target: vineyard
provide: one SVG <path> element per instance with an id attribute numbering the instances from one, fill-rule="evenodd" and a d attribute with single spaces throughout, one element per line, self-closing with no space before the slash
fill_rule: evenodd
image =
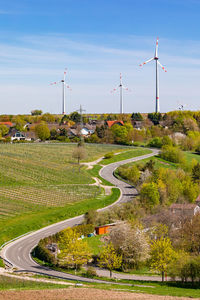
<path id="1" fill-rule="evenodd" d="M 49 207 L 60 207 L 91 199 L 103 197 L 102 189 L 97 186 L 88 185 L 93 182 L 92 178 L 86 167 L 82 167 L 80 172 L 76 163 L 72 158 L 72 153 L 76 146 L 72 144 L 15 144 L 9 145 L 0 144 L 0 198 L 1 202 L 0 207 L 0 221 L 15 217 L 30 212 L 37 212 Z M 94 145 L 86 145 L 86 150 L 91 161 L 103 156 L 106 152 L 114 150 L 118 152 L 125 148 L 107 145 L 100 146 Z"/>

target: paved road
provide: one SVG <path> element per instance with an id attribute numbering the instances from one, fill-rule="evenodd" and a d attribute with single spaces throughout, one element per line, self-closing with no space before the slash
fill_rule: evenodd
<path id="1" fill-rule="evenodd" d="M 71 227 L 77 224 L 80 224 L 83 220 L 83 215 L 48 226 L 37 231 L 23 237 L 5 246 L 1 252 L 1 256 L 6 259 L 10 262 L 20 271 L 33 272 L 37 273 L 51 276 L 71 280 L 75 280 L 91 282 L 103 282 L 100 280 L 95 280 L 81 277 L 53 270 L 39 265 L 33 261 L 30 254 L 32 249 L 38 244 L 39 240 L 45 237 L 53 234 L 67 227 Z M 137 191 L 131 186 L 119 180 L 113 176 L 114 170 L 119 166 L 130 162 L 137 161 L 156 155 L 158 152 L 157 150 L 153 150 L 152 154 L 149 154 L 122 161 L 108 165 L 102 168 L 100 175 L 105 179 L 112 183 L 121 190 L 121 196 L 116 202 L 109 206 L 98 210 L 98 211 L 102 211 L 112 206 L 123 202 L 130 201 L 131 198 L 137 194 Z"/>

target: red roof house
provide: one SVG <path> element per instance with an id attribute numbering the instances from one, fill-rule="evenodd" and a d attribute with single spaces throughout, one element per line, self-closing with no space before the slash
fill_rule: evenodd
<path id="1" fill-rule="evenodd" d="M 122 126 L 124 125 L 124 122 L 122 121 L 115 120 L 113 121 L 106 121 L 108 127 L 110 128 L 114 125 L 116 124 Z"/>

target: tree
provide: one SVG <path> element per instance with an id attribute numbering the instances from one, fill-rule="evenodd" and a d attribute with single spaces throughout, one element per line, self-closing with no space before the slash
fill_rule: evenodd
<path id="1" fill-rule="evenodd" d="M 35 126 L 35 132 L 38 137 L 41 141 L 43 141 L 47 140 L 50 136 L 50 131 L 48 127 L 45 123 L 41 123 Z"/>
<path id="2" fill-rule="evenodd" d="M 102 267 L 106 267 L 110 272 L 110 279 L 112 276 L 112 270 L 115 269 L 120 268 L 122 263 L 122 256 L 116 253 L 112 243 L 109 243 L 108 245 L 104 247 L 103 251 L 101 253 L 98 261 L 101 268 Z"/>
<path id="3" fill-rule="evenodd" d="M 168 146 L 164 146 L 163 145 L 162 150 L 160 154 L 160 157 L 164 159 L 165 160 L 176 163 L 184 163 L 185 160 L 184 153 L 177 147 L 170 146 L 166 145 Z"/>
<path id="4" fill-rule="evenodd" d="M 78 165 L 80 165 L 80 160 L 84 159 L 86 156 L 86 152 L 84 147 L 82 146 L 78 146 L 78 147 L 74 149 L 72 156 L 75 160 L 76 158 L 78 162 Z"/>
<path id="5" fill-rule="evenodd" d="M 85 223 L 88 224 L 95 224 L 97 219 L 97 211 L 93 209 L 90 209 L 89 211 L 85 213 L 84 218 Z"/>
<path id="6" fill-rule="evenodd" d="M 133 113 L 131 117 L 132 120 L 135 121 L 143 121 L 143 119 L 142 115 L 138 112 L 139 113 Z"/>
<path id="7" fill-rule="evenodd" d="M 72 112 L 69 116 L 69 119 L 76 123 L 80 123 L 81 121 L 81 115 L 79 113 L 75 111 L 76 112 Z"/>
<path id="8" fill-rule="evenodd" d="M 126 127 L 125 126 L 121 126 L 121 125 L 116 124 L 112 126 L 111 130 L 113 133 L 115 142 L 121 144 L 127 144 L 127 137 L 128 131 Z"/>
<path id="9" fill-rule="evenodd" d="M 42 115 L 42 110 L 36 109 L 31 111 L 31 115 L 34 116 Z"/>
<path id="10" fill-rule="evenodd" d="M 159 137 L 155 137 L 151 139 L 148 145 L 149 147 L 153 147 L 160 148 L 162 147 L 162 139 Z"/>
<path id="11" fill-rule="evenodd" d="M 149 182 L 151 183 L 144 183 L 141 188 L 140 195 L 140 199 L 143 205 L 148 209 L 152 210 L 152 208 L 158 205 L 160 197 L 157 184 L 153 182 Z"/>
<path id="12" fill-rule="evenodd" d="M 59 238 L 59 243 L 60 253 L 58 257 L 61 263 L 68 266 L 68 267 L 73 266 L 76 270 L 82 265 L 88 262 L 88 261 L 91 257 L 91 252 L 89 247 L 86 241 L 84 241 L 81 239 L 79 239 L 79 235 L 76 231 L 71 228 L 66 228 L 68 229 L 63 230 Z"/>
<path id="13" fill-rule="evenodd" d="M 155 124 L 153 125 L 158 125 L 162 118 L 162 117 L 161 113 L 149 113 L 148 115 L 148 119 L 149 119 Z"/>
<path id="14" fill-rule="evenodd" d="M 9 131 L 8 127 L 5 125 L 0 125 L 0 130 L 1 136 L 5 136 Z"/>
<path id="15" fill-rule="evenodd" d="M 162 239 L 154 240 L 151 245 L 150 256 L 150 264 L 153 269 L 158 271 L 161 272 L 162 276 L 162 283 L 164 280 L 164 276 L 168 266 L 173 260 L 175 257 L 175 252 L 172 247 L 171 242 L 169 238 L 160 238 Z"/>
<path id="16" fill-rule="evenodd" d="M 197 165 L 196 163 L 192 169 L 192 179 L 195 181 L 199 182 L 200 180 L 200 163 L 197 163 Z"/>
<path id="17" fill-rule="evenodd" d="M 43 122 L 51 123 L 55 123 L 55 116 L 49 113 L 46 113 L 42 115 L 41 120 L 45 121 Z"/>
<path id="18" fill-rule="evenodd" d="M 142 227 L 135 223 L 133 227 L 129 224 L 122 224 L 113 228 L 110 232 L 110 239 L 115 249 L 118 253 L 122 255 L 122 259 L 123 265 L 122 265 L 124 269 L 137 268 L 141 262 L 145 261 L 148 258 L 149 248 L 148 240 L 146 235 L 142 229 Z"/>

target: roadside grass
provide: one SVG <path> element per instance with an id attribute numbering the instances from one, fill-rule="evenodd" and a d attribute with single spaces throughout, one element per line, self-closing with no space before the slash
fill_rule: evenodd
<path id="1" fill-rule="evenodd" d="M 30 281 L 28 280 L 11 277 L 0 275 L 0 290 L 14 290 L 12 289 L 20 290 L 35 289 L 33 290 L 47 289 L 66 288 L 70 287 L 66 285 L 59 285 L 59 281 L 58 284 L 53 283 L 49 283 L 34 281 Z"/>
<path id="2" fill-rule="evenodd" d="M 2 259 L 0 257 L 0 267 L 4 268 L 4 263 Z"/>
<path id="3" fill-rule="evenodd" d="M 100 283 L 93 283 L 79 282 L 84 284 L 84 287 L 91 288 L 101 289 L 106 290 L 115 290 L 127 292 L 132 292 L 150 294 L 154 295 L 173 296 L 180 297 L 199 298 L 200 294 L 199 283 L 194 287 L 191 286 L 191 283 L 182 284 L 181 282 L 168 282 L 162 283 L 147 281 L 136 281 L 130 280 L 125 282 L 127 283 L 121 281 L 117 283 L 112 281 L 110 284 Z M 0 276 L 0 290 L 11 290 L 15 289 L 18 290 L 24 290 L 33 289 L 31 290 L 50 289 L 67 288 L 70 286 L 59 284 L 59 279 L 57 283 L 51 283 L 28 281 L 28 280 L 4 276 Z M 33 276 L 39 278 L 47 278 L 47 276 Z M 78 281 L 69 281 L 72 283 L 78 283 Z M 52 276 L 51 279 L 55 280 Z M 102 279 L 101 277 L 97 279 Z"/>
<path id="4" fill-rule="evenodd" d="M 108 159 L 104 159 L 98 164 L 103 165 L 108 165 L 108 164 L 132 158 L 139 156 L 140 156 L 151 153 L 152 151 L 148 149 L 144 149 L 134 148 L 131 150 L 129 150 L 119 154 L 113 156 L 112 158 Z"/>
<path id="5" fill-rule="evenodd" d="M 141 293 L 157 295 L 169 296 L 184 297 L 194 298 L 198 298 L 200 297 L 200 293 L 199 284 L 198 284 L 194 287 L 192 287 L 190 283 L 184 284 L 182 284 L 178 282 L 169 282 L 161 283 L 149 281 L 126 281 L 127 285 L 129 282 L 130 286 L 122 284 L 122 280 L 120 280 L 120 284 L 103 284 L 95 283 L 87 284 L 88 286 L 96 288 L 114 290 L 119 290 L 121 291 Z"/>
<path id="6" fill-rule="evenodd" d="M 113 203 L 119 198 L 120 194 L 120 190 L 116 188 L 112 188 L 112 192 L 111 195 L 98 197 L 94 199 L 85 200 L 81 202 L 76 203 L 67 205 L 63 207 L 49 208 L 44 209 L 46 210 L 41 210 L 34 213 L 26 213 L 17 217 L 12 219 L 8 219 L 6 222 L 6 227 L 4 222 L 0 222 L 0 229 L 1 227 L 0 236 L 0 244 L 3 244 L 5 242 L 23 234 L 31 231 L 36 230 L 54 223 L 86 213 L 90 209 L 96 209 L 105 207 Z"/>
<path id="7" fill-rule="evenodd" d="M 103 166 L 101 166 L 97 164 L 98 165 L 94 165 L 92 169 L 88 169 L 88 172 L 92 177 L 96 177 L 100 179 L 103 185 L 109 186 L 113 186 L 114 185 L 103 178 L 99 175 L 99 172 L 102 167 Z"/>
<path id="8" fill-rule="evenodd" d="M 152 156 L 154 157 L 147 158 L 140 161 L 133 162 L 126 164 L 122 165 L 124 166 L 141 165 L 145 165 L 145 163 L 149 162 L 147 161 L 153 160 L 155 163 L 155 168 L 157 169 L 161 167 L 164 168 L 176 169 L 178 168 L 178 164 L 177 164 L 170 162 L 164 160 L 157 156 Z"/>

